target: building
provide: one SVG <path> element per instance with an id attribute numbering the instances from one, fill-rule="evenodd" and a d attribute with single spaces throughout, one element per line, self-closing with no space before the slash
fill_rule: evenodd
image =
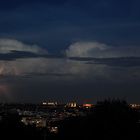
<path id="1" fill-rule="evenodd" d="M 42 105 L 51 106 L 57 106 L 59 104 L 56 102 L 42 102 Z"/>
<path id="2" fill-rule="evenodd" d="M 92 108 L 93 106 L 93 104 L 86 103 L 82 105 L 84 106 L 82 107 L 87 108 Z"/>
<path id="3" fill-rule="evenodd" d="M 130 104 L 130 107 L 134 109 L 140 109 L 140 104 Z"/>
<path id="4" fill-rule="evenodd" d="M 77 107 L 77 103 L 75 102 L 69 102 L 71 103 L 67 103 L 66 106 L 66 107 L 75 108 Z"/>

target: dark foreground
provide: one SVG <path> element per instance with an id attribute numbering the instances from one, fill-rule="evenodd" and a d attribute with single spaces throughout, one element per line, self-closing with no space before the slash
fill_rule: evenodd
<path id="1" fill-rule="evenodd" d="M 48 129 L 49 128 L 44 128 L 40 129 L 35 127 L 36 126 L 25 125 L 21 122 L 21 118 L 15 113 L 11 113 L 3 117 L 2 121 L 0 123 L 0 139 L 3 140 L 56 140 L 78 139 L 87 140 L 98 139 L 119 140 L 136 139 L 140 137 L 140 125 L 139 121 L 140 119 L 140 115 L 139 110 L 132 109 L 125 101 L 114 100 L 114 101 L 110 100 L 112 101 L 106 101 L 97 103 L 97 104 L 93 110 L 86 116 L 80 117 L 71 117 L 61 121 L 57 122 L 58 129 L 58 133 L 50 133 Z"/>

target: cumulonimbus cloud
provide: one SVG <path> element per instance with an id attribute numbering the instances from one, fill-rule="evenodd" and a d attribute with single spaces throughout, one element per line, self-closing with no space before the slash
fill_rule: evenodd
<path id="1" fill-rule="evenodd" d="M 125 57 L 140 57 L 140 47 L 132 46 L 124 46 L 126 47 L 120 46 L 122 47 L 116 46 L 111 46 L 103 43 L 95 42 L 77 42 L 72 44 L 71 44 L 67 50 L 66 51 L 66 56 L 69 57 L 85 57 L 102 58 L 108 58 Z"/>
<path id="2" fill-rule="evenodd" d="M 44 54 L 48 52 L 44 49 L 36 45 L 29 45 L 17 40 L 11 39 L 0 39 L 0 53 L 10 53 L 12 51 L 22 51 L 29 52 L 37 54 Z"/>

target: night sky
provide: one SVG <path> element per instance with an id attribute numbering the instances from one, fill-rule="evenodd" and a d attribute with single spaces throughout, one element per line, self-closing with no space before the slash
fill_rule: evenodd
<path id="1" fill-rule="evenodd" d="M 44 100 L 63 102 L 74 101 L 83 102 L 87 101 L 92 102 L 106 98 L 119 98 L 124 99 L 131 103 L 135 102 L 140 104 L 140 7 L 140 0 L 0 0 L 0 102 L 40 102 Z"/>

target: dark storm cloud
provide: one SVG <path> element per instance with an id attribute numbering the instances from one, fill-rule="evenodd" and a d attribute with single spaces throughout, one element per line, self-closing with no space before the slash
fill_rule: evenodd
<path id="1" fill-rule="evenodd" d="M 5 9 L 8 10 L 10 8 L 15 8 L 20 6 L 24 6 L 34 4 L 43 4 L 54 5 L 58 6 L 67 4 L 72 6 L 76 6 L 90 11 L 92 15 L 93 14 L 97 13 L 99 14 L 105 12 L 104 14 L 113 15 L 111 14 L 117 15 L 121 15 L 119 16 L 126 15 L 130 14 L 132 9 L 132 12 L 136 12 L 139 8 L 138 9 L 138 4 L 140 4 L 138 0 L 127 0 L 127 2 L 119 0 L 105 0 L 107 1 L 101 0 L 76 0 L 78 1 L 72 0 L 38 0 L 29 0 L 31 1 L 25 0 L 14 0 L 10 1 L 6 0 L 0 0 L 1 10 Z"/>
<path id="2" fill-rule="evenodd" d="M 0 53 L 0 61 L 12 61 L 17 59 L 30 58 L 46 58 L 51 59 L 55 58 L 59 59 L 64 58 L 64 55 L 59 54 L 61 55 L 46 54 L 36 54 L 31 52 L 23 51 L 18 51 L 14 50 L 16 51 L 12 51 L 8 53 L 2 54 L 4 53 Z"/>
<path id="3" fill-rule="evenodd" d="M 0 52 L 0 60 L 7 60 L 8 61 L 17 59 L 22 58 L 32 58 L 41 57 L 41 55 L 38 55 L 33 53 L 20 51 L 12 51 L 12 52 L 5 54 L 1 54 Z"/>
<path id="4" fill-rule="evenodd" d="M 26 58 L 22 59 L 18 59 L 11 61 L 0 61 L 0 85 L 3 87 L 0 87 L 1 96 L 1 101 L 40 102 L 45 99 L 48 100 L 54 100 L 66 102 L 66 101 L 75 100 L 81 102 L 85 99 L 90 99 L 94 101 L 104 97 L 127 97 L 131 102 L 131 95 L 138 97 L 139 86 L 140 76 L 140 66 L 136 65 L 137 66 L 126 67 L 124 64 L 118 67 L 118 60 L 112 60 L 96 59 L 93 64 L 87 64 L 87 62 L 93 62 L 91 61 L 80 61 L 72 60 L 64 58 L 59 59 L 55 58 L 50 59 L 46 58 Z M 133 93 L 134 89 L 136 90 L 135 94 Z"/>
<path id="5" fill-rule="evenodd" d="M 81 102 L 85 99 L 89 98 L 95 102 L 95 100 L 105 97 L 127 97 L 131 102 L 131 95 L 136 96 L 134 97 L 139 97 L 138 90 L 139 92 L 139 88 L 140 72 L 139 74 L 140 67 L 132 67 L 128 69 L 127 67 L 118 67 L 118 68 L 102 64 L 87 64 L 76 62 L 69 62 L 69 61 L 65 64 L 58 66 L 58 62 L 55 60 L 53 65 L 57 65 L 57 70 L 55 66 L 49 65 L 49 63 L 45 64 L 45 66 L 40 66 L 40 69 L 37 70 L 37 67 L 40 62 L 32 61 L 33 60 L 28 60 L 24 62 L 29 64 L 34 63 L 32 66 L 22 63 L 24 65 L 24 73 L 28 71 L 33 70 L 31 74 L 26 76 L 21 76 L 22 72 L 19 76 L 19 72 L 22 68 L 20 70 L 21 64 L 15 61 L 18 71 L 19 69 L 18 73 L 13 73 L 16 75 L 6 77 L 4 76 L 0 78 L 1 84 L 6 86 L 7 90 L 8 88 L 7 94 L 13 98 L 9 101 L 33 102 L 37 102 L 41 101 L 45 99 L 47 100 L 52 99 L 50 100 L 65 101 L 76 100 Z M 10 62 L 7 66 L 11 67 Z M 52 67 L 49 70 L 48 67 Z M 70 75 L 65 74 L 66 72 Z M 41 69 L 46 69 L 42 71 Z M 33 73 L 36 71 L 38 73 Z M 136 90 L 134 94 L 134 89 Z M 1 96 L 1 100 L 3 99 Z M 38 74 L 43 73 L 45 74 Z"/>
<path id="6" fill-rule="evenodd" d="M 87 64 L 102 64 L 115 67 L 135 67 L 140 66 L 140 57 L 124 57 L 120 58 L 122 57 L 116 58 L 99 58 L 85 57 L 87 58 L 83 57 L 71 57 L 73 58 L 68 58 L 71 60 L 85 62 Z"/>
<path id="7" fill-rule="evenodd" d="M 140 44 L 138 36 L 139 36 L 140 30 L 139 17 L 140 13 L 139 6 L 139 1 L 135 0 L 128 0 L 127 2 L 120 0 L 105 0 L 107 1 L 99 0 L 76 0 L 62 0 L 58 1 L 54 0 L 45 0 L 47 1 L 40 0 L 30 1 L 24 0 L 18 1 L 14 0 L 14 1 L 3 0 L 0 5 L 1 6 L 0 10 L 5 10 L 0 12 L 1 19 L 0 20 L 0 31 L 1 29 L 0 37 L 6 37 L 13 38 L 32 43 L 36 42 L 42 46 L 46 47 L 53 52 L 59 52 L 66 48 L 70 44 L 74 41 L 85 41 L 94 40 L 103 42 L 111 44 L 128 45 Z"/>
<path id="8" fill-rule="evenodd" d="M 90 59 L 89 57 L 89 60 L 93 60 L 93 62 L 91 61 L 87 62 L 87 64 L 103 64 L 114 67 L 136 67 L 140 66 L 140 57 L 127 57 L 129 58 L 126 57 L 124 58 L 110 58 L 96 59 Z"/>
<path id="9" fill-rule="evenodd" d="M 4 9 L 9 10 L 11 10 L 13 8 L 15 8 L 21 6 L 25 6 L 29 4 L 30 6 L 30 4 L 43 3 L 44 5 L 44 3 L 56 5 L 58 4 L 62 4 L 68 1 L 69 0 L 58 0 L 60 1 L 56 0 L 11 0 L 13 1 L 5 0 L 1 0 L 0 3 L 1 10 L 6 10 Z M 8 8 L 12 8 L 10 9 Z"/>

